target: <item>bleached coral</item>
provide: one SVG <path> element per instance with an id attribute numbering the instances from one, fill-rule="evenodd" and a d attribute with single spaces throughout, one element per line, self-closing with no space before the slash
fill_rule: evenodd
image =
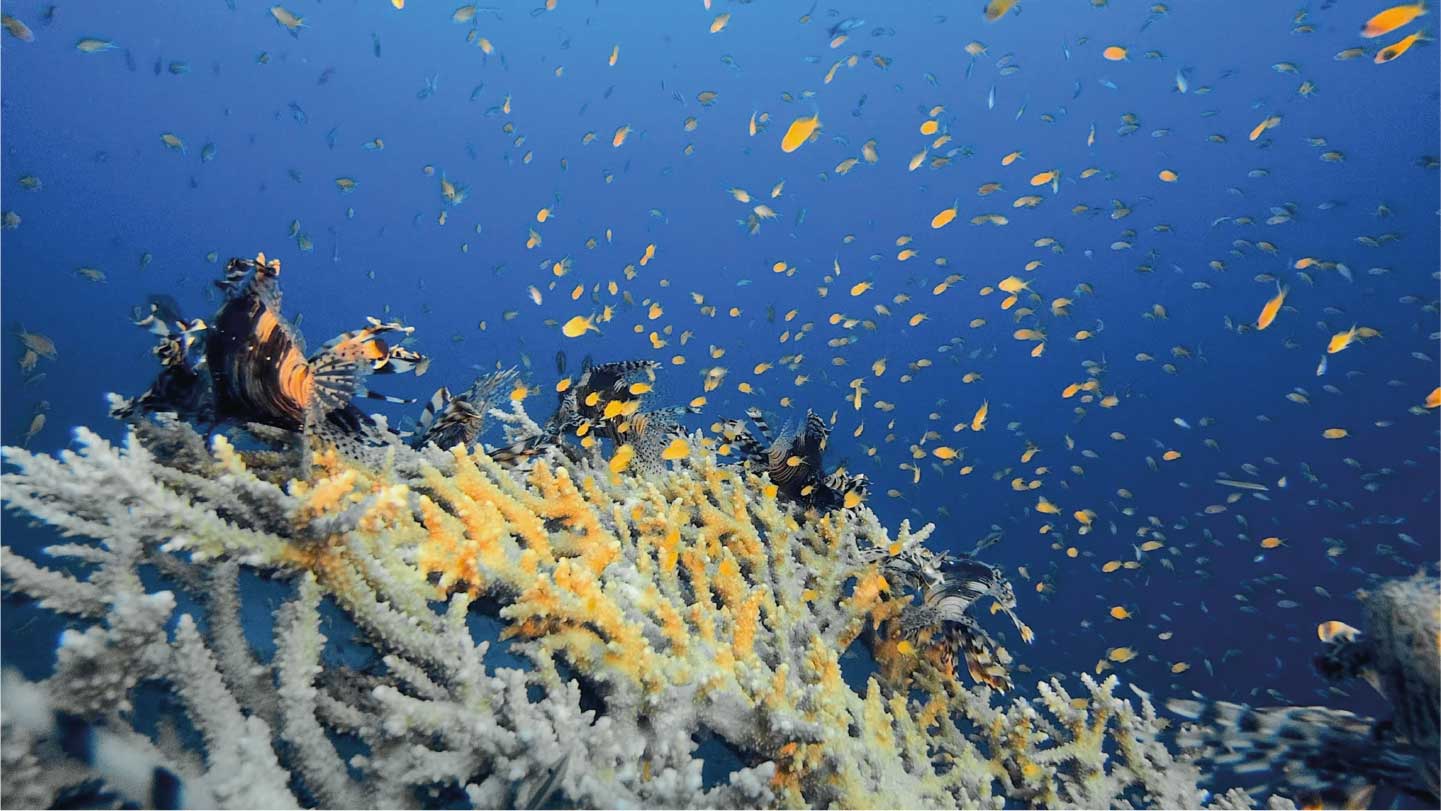
<path id="1" fill-rule="evenodd" d="M 698 435 L 688 456 L 663 471 L 633 475 L 551 454 L 520 470 L 505 468 L 480 451 L 392 448 L 382 464 L 364 465 L 329 450 L 299 466 L 284 452 L 239 450 L 222 436 L 205 445 L 187 424 L 164 420 L 139 425 L 120 448 L 81 428 L 77 450 L 50 457 L 7 447 L 4 500 L 66 534 L 99 541 L 51 546 L 48 553 L 86 563 L 84 577 L 45 569 L 6 549 L 3 568 L 9 587 L 92 625 L 63 637 L 57 673 L 37 689 L 56 707 L 113 734 L 139 740 L 186 785 L 187 795 L 227 806 L 402 806 L 463 799 L 477 806 L 526 806 L 556 794 L 584 806 L 690 806 L 999 807 L 1007 801 L 1041 805 L 1201 805 L 1197 771 L 1165 749 L 1154 709 L 1115 697 L 1116 679 L 1083 682 L 1089 696 L 1073 700 L 1058 681 L 1042 685 L 1040 703 L 1015 698 L 999 707 L 989 687 L 965 687 L 934 652 L 900 645 L 886 630 L 908 599 L 885 578 L 875 550 L 912 549 L 931 533 L 902 525 L 894 539 L 867 508 L 800 515 L 761 480 L 721 461 Z M 243 641 L 234 582 L 240 567 L 293 583 L 293 596 L 276 612 L 276 655 L 265 665 Z M 130 702 L 145 679 L 168 683 L 201 739 L 135 733 Z M 27 768 L 45 757 L 125 791 L 123 776 L 47 748 L 45 724 L 15 722 L 6 706 L 6 762 Z M 326 625 L 342 614 L 355 623 L 379 662 L 354 669 L 327 652 Z M 482 614 L 499 619 L 511 653 L 525 658 L 528 667 L 489 667 L 490 644 L 475 641 L 469 623 Z M 863 638 L 871 643 L 881 671 L 858 692 L 841 677 L 840 656 Z M 697 741 L 719 738 L 741 764 L 725 780 L 707 788 Z M 172 592 L 146 590 L 139 572 L 149 565 L 203 602 L 202 622 L 179 610 Z M 518 407 L 506 419 L 527 434 L 534 424 Z"/>

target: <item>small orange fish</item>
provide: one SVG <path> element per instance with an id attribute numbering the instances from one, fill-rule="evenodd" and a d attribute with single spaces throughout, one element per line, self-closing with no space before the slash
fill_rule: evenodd
<path id="1" fill-rule="evenodd" d="M 808 117 L 798 117 L 791 124 L 784 135 L 781 146 L 783 152 L 792 153 L 809 140 L 816 132 L 820 128 L 821 124 L 818 114 Z"/>
<path id="2" fill-rule="evenodd" d="M 1327 354 L 1335 354 L 1348 348 L 1355 340 L 1359 333 L 1357 328 L 1354 324 L 1349 330 L 1344 331 L 1334 334 L 1328 342 Z"/>
<path id="3" fill-rule="evenodd" d="M 993 22 L 1004 16 L 1017 4 L 1017 0 L 990 0 L 983 9 L 984 18 L 989 22 Z"/>
<path id="4" fill-rule="evenodd" d="M 932 229 L 939 229 L 947 225 L 953 221 L 958 214 L 958 207 L 953 205 L 952 207 L 939 211 L 932 219 L 931 224 Z"/>
<path id="5" fill-rule="evenodd" d="M 1265 118 L 1259 123 L 1249 133 L 1248 140 L 1254 142 L 1267 130 L 1278 126 L 1282 120 L 1281 116 L 1273 115 Z"/>
<path id="6" fill-rule="evenodd" d="M 1332 620 L 1317 625 L 1318 638 L 1323 642 L 1328 642 L 1338 638 L 1350 640 L 1360 635 L 1359 630 L 1341 621 Z"/>
<path id="7" fill-rule="evenodd" d="M 1415 3 L 1391 7 L 1371 17 L 1363 26 L 1360 33 L 1363 38 L 1374 38 L 1394 31 L 1410 23 L 1418 17 L 1427 13 L 1423 3 Z"/>
<path id="8" fill-rule="evenodd" d="M 1423 32 L 1416 32 L 1380 50 L 1372 61 L 1376 64 L 1383 64 L 1394 60 L 1402 55 L 1423 38 Z"/>
<path id="9" fill-rule="evenodd" d="M 979 431 L 984 430 L 987 418 L 989 407 L 988 401 L 984 401 L 975 413 L 970 425 L 972 431 Z"/>
<path id="10" fill-rule="evenodd" d="M 1277 294 L 1265 304 L 1257 320 L 1256 327 L 1258 331 L 1267 329 L 1274 321 L 1284 303 L 1288 290 L 1277 283 Z"/>

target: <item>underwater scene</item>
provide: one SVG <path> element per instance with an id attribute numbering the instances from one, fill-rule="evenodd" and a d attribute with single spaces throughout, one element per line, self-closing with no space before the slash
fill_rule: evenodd
<path id="1" fill-rule="evenodd" d="M 0 371 L 3 807 L 248 808 L 1154 808 L 1441 807 L 1440 262 L 1441 81 L 1434 10 L 1424 2 L 1031 0 L 949 2 L 541 0 L 485 5 L 424 0 L 213 0 L 100 3 L 4 0 L 0 51 Z"/>

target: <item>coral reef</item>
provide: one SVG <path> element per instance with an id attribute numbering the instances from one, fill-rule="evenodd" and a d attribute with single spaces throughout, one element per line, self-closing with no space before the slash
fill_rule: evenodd
<path id="1" fill-rule="evenodd" d="M 261 256 L 227 264 L 224 303 L 210 322 L 151 323 L 163 372 L 145 395 L 111 402 L 129 430 L 120 447 L 82 427 L 74 449 L 52 456 L 4 448 L 3 502 L 77 541 L 47 547 L 56 569 L 3 549 L 5 586 L 76 622 L 60 638 L 53 675 L 36 684 L 8 672 L 4 721 L 4 805 L 49 805 L 88 785 L 133 805 L 174 807 L 418 806 L 801 807 L 1201 806 L 1200 769 L 1163 743 L 1165 724 L 1142 692 L 1137 703 L 1115 696 L 1118 680 L 1083 677 L 1077 698 L 1057 679 L 1037 685 L 1039 700 L 1011 697 L 1010 653 L 968 612 L 985 600 L 1031 642 L 1010 584 L 996 567 L 927 549 L 933 526 L 889 532 L 865 505 L 866 478 L 823 467 L 829 425 L 810 412 L 800 433 L 773 435 L 759 411 L 748 414 L 761 436 L 730 420 L 690 434 L 679 418 L 687 409 L 644 408 L 658 365 L 642 360 L 587 366 L 578 382 L 561 381 L 559 410 L 541 426 L 521 406 L 527 388 L 510 370 L 481 378 L 458 397 L 437 390 L 413 432 L 398 432 L 352 403 L 365 389 L 370 374 L 425 371 L 426 358 L 382 338 L 411 328 L 375 320 L 304 357 L 300 333 L 280 314 L 279 263 Z M 272 580 L 285 595 L 274 615 L 274 655 L 263 655 L 246 635 L 241 577 Z M 868 650 L 877 666 L 863 685 L 846 680 L 840 662 L 853 648 Z M 497 448 L 478 441 L 487 416 L 505 436 Z M 139 694 L 159 686 L 175 697 L 157 707 Z M 1217 803 L 1242 808 L 1250 798 L 1231 792 Z M 233 426 L 207 437 L 190 423 Z M 491 407 L 513 382 L 509 411 Z"/>
<path id="2" fill-rule="evenodd" d="M 538 455 L 526 470 L 504 468 L 480 450 L 392 447 L 383 466 L 371 468 L 332 450 L 315 453 L 303 469 L 289 452 L 241 450 L 222 434 L 207 441 L 185 422 L 164 418 L 136 422 L 122 447 L 79 428 L 76 449 L 54 457 L 6 448 L 5 503 L 88 543 L 64 543 L 45 550 L 80 566 L 52 570 L 5 550 L 7 587 L 86 623 L 61 637 L 55 674 L 41 684 L 15 684 L 37 696 L 25 718 L 5 707 L 7 773 L 47 776 L 36 781 L 6 779 L 6 804 L 38 801 L 67 783 L 96 778 L 131 801 L 149 805 L 162 772 L 187 804 L 267 807 L 424 805 L 449 790 L 478 806 L 518 806 L 551 799 L 585 806 L 835 806 L 999 807 L 1003 804 L 1199 806 L 1198 770 L 1166 750 L 1153 706 L 1115 697 L 1116 679 L 1083 680 L 1079 699 L 1055 681 L 1041 684 L 1039 705 L 1017 697 L 1001 707 L 989 686 L 965 686 L 937 659 L 883 630 L 910 602 L 884 574 L 884 559 L 922 546 L 932 527 L 889 534 L 866 507 L 803 514 L 764 479 L 720 462 L 710 439 L 692 434 L 688 454 L 657 473 L 617 473 L 597 455 L 577 461 L 555 452 Z M 242 567 L 292 582 L 294 596 L 276 612 L 276 655 L 263 664 L 240 630 L 236 577 Z M 374 667 L 351 668 L 327 656 L 322 614 L 339 607 L 383 659 Z M 155 680 L 173 689 L 192 736 L 170 720 L 153 736 L 136 731 L 132 706 L 138 686 Z M 530 667 L 492 667 L 467 622 L 486 612 L 499 618 L 510 646 Z M 872 641 L 881 672 L 857 692 L 841 677 L 840 656 L 862 636 Z M 743 765 L 715 785 L 705 787 L 697 741 L 708 734 L 724 742 Z M 95 739 L 130 748 L 125 762 L 65 746 L 56 718 L 83 719 Z M 200 603 L 183 613 L 172 590 L 148 590 L 139 572 L 150 566 Z M 536 426 L 517 409 L 495 415 L 525 432 Z"/>

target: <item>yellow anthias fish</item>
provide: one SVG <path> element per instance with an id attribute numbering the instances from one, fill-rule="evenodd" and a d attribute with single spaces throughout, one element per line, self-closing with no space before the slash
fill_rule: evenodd
<path id="1" fill-rule="evenodd" d="M 1030 179 L 1030 185 L 1034 187 L 1042 186 L 1052 182 L 1057 179 L 1058 174 L 1057 170 L 1049 170 L 1033 175 Z"/>
<path id="2" fill-rule="evenodd" d="M 688 441 L 682 437 L 677 437 L 664 449 L 661 455 L 662 460 L 673 461 L 686 458 L 690 453 L 690 447 Z"/>
<path id="3" fill-rule="evenodd" d="M 1004 16 L 1010 9 L 1016 5 L 1017 0 L 989 0 L 984 8 L 983 13 L 985 19 L 990 22 L 994 22 Z"/>
<path id="4" fill-rule="evenodd" d="M 1109 61 L 1122 61 L 1127 59 L 1128 55 L 1127 49 L 1123 47 L 1113 45 L 1105 48 L 1102 54 L 1105 59 Z"/>
<path id="5" fill-rule="evenodd" d="M 276 22 L 284 27 L 294 36 L 298 35 L 299 29 L 305 27 L 304 19 L 295 15 L 280 5 L 274 5 L 269 10 Z"/>
<path id="6" fill-rule="evenodd" d="M 953 205 L 952 207 L 939 211 L 932 219 L 931 224 L 932 229 L 939 229 L 949 224 L 955 219 L 958 214 L 958 207 Z"/>
<path id="7" fill-rule="evenodd" d="M 1360 635 L 1360 631 L 1346 623 L 1334 620 L 1318 624 L 1317 629 L 1318 638 L 1323 642 L 1329 642 L 1336 638 L 1353 639 Z"/>
<path id="8" fill-rule="evenodd" d="M 1004 292 L 1011 294 L 1016 294 L 1029 288 L 1029 283 L 1015 276 L 1010 276 L 1000 282 L 997 287 Z"/>
<path id="9" fill-rule="evenodd" d="M 1252 129 L 1249 134 L 1248 140 L 1253 142 L 1257 140 L 1263 132 L 1278 125 L 1282 120 L 1281 116 L 1272 115 L 1265 118 Z"/>
<path id="10" fill-rule="evenodd" d="M 624 144 L 632 130 L 629 125 L 623 125 L 616 130 L 613 136 L 612 143 L 613 148 L 618 148 Z"/>
<path id="11" fill-rule="evenodd" d="M 731 13 L 721 13 L 714 18 L 709 28 L 710 34 L 719 33 L 727 27 L 731 17 Z"/>
<path id="12" fill-rule="evenodd" d="M 798 117 L 791 123 L 783 137 L 781 148 L 783 152 L 790 153 L 795 151 L 815 134 L 821 125 L 818 114 L 807 117 Z"/>
<path id="13" fill-rule="evenodd" d="M 563 335 L 568 338 L 578 338 L 590 331 L 599 331 L 593 322 L 593 316 L 583 316 L 577 315 L 566 321 L 562 328 Z"/>
<path id="14" fill-rule="evenodd" d="M 1327 349 L 1327 354 L 1335 354 L 1348 348 L 1355 340 L 1358 334 L 1358 328 L 1354 325 L 1348 330 L 1340 332 L 1333 335 L 1329 341 Z"/>
<path id="15" fill-rule="evenodd" d="M 1258 331 L 1267 329 L 1273 323 L 1285 301 L 1289 289 L 1282 286 L 1278 282 L 1276 295 L 1265 304 L 1256 322 L 1256 327 Z"/>
<path id="16" fill-rule="evenodd" d="M 618 474 L 626 470 L 629 466 L 634 457 L 634 448 L 629 444 L 623 444 L 617 448 L 612 458 L 609 463 L 609 468 L 612 473 Z"/>
<path id="17" fill-rule="evenodd" d="M 1424 38 L 1423 32 L 1416 32 L 1380 50 L 1373 59 L 1375 64 L 1383 64 L 1394 60 L 1406 52 L 1417 42 Z"/>
<path id="18" fill-rule="evenodd" d="M 1441 386 L 1438 386 L 1427 396 L 1424 402 L 1425 408 L 1430 409 L 1435 409 L 1441 406 Z"/>
<path id="19" fill-rule="evenodd" d="M 986 422 L 989 408 L 988 400 L 982 403 L 975 413 L 971 422 L 970 427 L 972 431 L 981 431 L 985 429 Z"/>
<path id="20" fill-rule="evenodd" d="M 1363 26 L 1360 33 L 1363 38 L 1374 38 L 1394 31 L 1410 23 L 1418 17 L 1427 13 L 1424 4 L 1419 3 L 1399 5 L 1389 8 L 1371 17 Z"/>

